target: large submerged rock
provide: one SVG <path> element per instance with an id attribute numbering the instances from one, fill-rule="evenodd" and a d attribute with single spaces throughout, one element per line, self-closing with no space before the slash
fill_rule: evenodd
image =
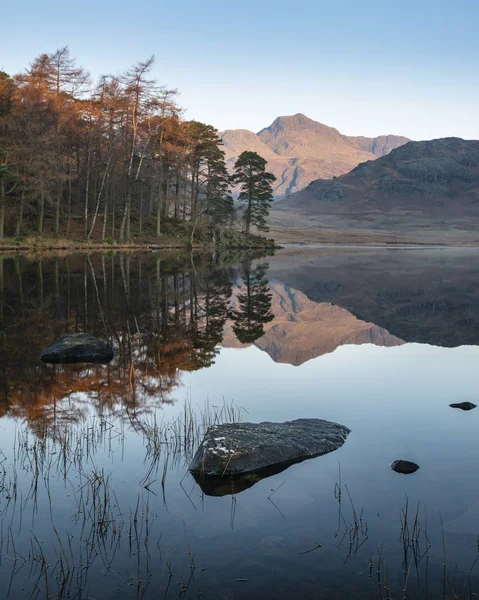
<path id="1" fill-rule="evenodd" d="M 292 464 L 331 452 L 342 446 L 350 431 L 346 426 L 319 419 L 299 419 L 282 423 L 263 422 L 258 424 L 247 423 L 220 424 L 208 428 L 203 441 L 190 464 L 189 469 L 197 479 L 242 477 L 252 474 L 258 474 L 258 479 L 248 481 L 251 485 L 257 480 L 274 472 L 279 472 Z"/>
<path id="2" fill-rule="evenodd" d="M 83 362 L 100 363 L 105 364 L 110 362 L 114 358 L 114 353 L 113 349 L 109 343 L 103 340 L 98 339 L 87 333 L 65 334 L 59 338 L 49 347 L 41 353 L 40 358 L 43 362 L 50 363 L 76 363 Z"/>

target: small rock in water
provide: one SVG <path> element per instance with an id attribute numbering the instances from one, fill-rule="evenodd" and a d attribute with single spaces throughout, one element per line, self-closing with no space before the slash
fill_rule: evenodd
<path id="1" fill-rule="evenodd" d="M 398 473 L 407 474 L 411 474 L 418 470 L 419 466 L 416 463 L 404 460 L 395 460 L 391 465 L 391 469 Z"/>
<path id="2" fill-rule="evenodd" d="M 450 407 L 460 409 L 466 411 L 476 408 L 476 405 L 470 402 L 462 402 L 460 403 L 454 403 L 449 405 Z"/>
<path id="3" fill-rule="evenodd" d="M 43 362 L 59 364 L 66 363 L 84 363 L 82 362 L 107 364 L 114 358 L 114 353 L 113 349 L 109 343 L 103 340 L 98 339 L 87 333 L 77 333 L 73 334 L 67 334 L 60 337 L 49 347 L 41 353 L 40 358 Z"/>

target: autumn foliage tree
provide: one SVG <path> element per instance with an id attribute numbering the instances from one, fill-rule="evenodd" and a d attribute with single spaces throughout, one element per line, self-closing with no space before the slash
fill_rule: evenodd
<path id="1" fill-rule="evenodd" d="M 119 76 L 105 75 L 94 85 L 87 71 L 71 57 L 67 46 L 51 54 L 40 54 L 25 72 L 14 76 L 0 72 L 0 161 L 1 165 L 0 234 L 18 237 L 31 234 L 107 240 L 116 239 L 126 242 L 139 235 L 161 238 L 167 230 L 170 235 L 180 235 L 183 222 L 202 223 L 208 228 L 231 223 L 234 211 L 233 200 L 229 190 L 230 182 L 218 133 L 211 125 L 182 119 L 182 111 L 177 102 L 177 92 L 159 84 L 151 75 L 155 57 L 137 63 Z"/>

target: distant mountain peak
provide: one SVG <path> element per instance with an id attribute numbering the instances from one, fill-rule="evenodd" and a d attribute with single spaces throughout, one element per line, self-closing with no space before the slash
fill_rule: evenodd
<path id="1" fill-rule="evenodd" d="M 348 172 L 360 163 L 385 155 L 394 148 L 410 140 L 406 138 L 392 135 L 373 138 L 361 137 L 352 137 L 341 134 L 338 130 L 314 120 L 300 112 L 293 115 L 278 116 L 270 125 L 255 134 L 248 130 L 228 130 L 221 133 L 228 165 L 230 170 L 241 152 L 247 150 L 255 151 L 267 160 L 268 168 L 276 177 L 274 192 L 276 198 L 283 198 L 306 187 L 310 182 L 318 178 L 330 179 Z"/>
<path id="2" fill-rule="evenodd" d="M 264 128 L 256 134 L 261 137 L 267 132 L 273 132 L 277 134 L 281 132 L 287 132 L 291 130 L 295 131 L 300 130 L 315 131 L 313 130 L 321 129 L 333 131 L 340 135 L 338 131 L 308 117 L 302 113 L 297 113 L 293 115 L 286 115 L 277 117 L 269 126 Z"/>

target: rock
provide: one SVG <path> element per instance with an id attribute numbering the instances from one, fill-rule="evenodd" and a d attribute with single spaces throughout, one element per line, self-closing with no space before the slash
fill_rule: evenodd
<path id="1" fill-rule="evenodd" d="M 264 422 L 259 424 L 249 423 L 231 423 L 215 425 L 209 428 L 188 469 L 196 476 L 204 479 L 207 488 L 209 478 L 222 479 L 224 488 L 225 478 L 236 478 L 247 479 L 249 487 L 272 471 L 277 473 L 295 463 L 331 452 L 342 446 L 350 431 L 346 426 L 319 419 L 299 419 L 283 423 Z"/>
<path id="2" fill-rule="evenodd" d="M 470 402 L 462 402 L 460 403 L 454 403 L 449 405 L 450 407 L 460 409 L 466 411 L 476 408 L 476 405 Z"/>
<path id="3" fill-rule="evenodd" d="M 49 347 L 41 353 L 40 358 L 43 362 L 50 363 L 77 363 L 81 362 L 100 363 L 105 364 L 110 362 L 114 356 L 114 352 L 111 346 L 108 342 L 98 339 L 87 333 L 77 333 L 75 334 L 67 334 L 60 337 Z"/>
<path id="4" fill-rule="evenodd" d="M 404 460 L 395 460 L 391 465 L 392 470 L 398 473 L 407 474 L 412 474 L 420 468 L 416 463 Z"/>

